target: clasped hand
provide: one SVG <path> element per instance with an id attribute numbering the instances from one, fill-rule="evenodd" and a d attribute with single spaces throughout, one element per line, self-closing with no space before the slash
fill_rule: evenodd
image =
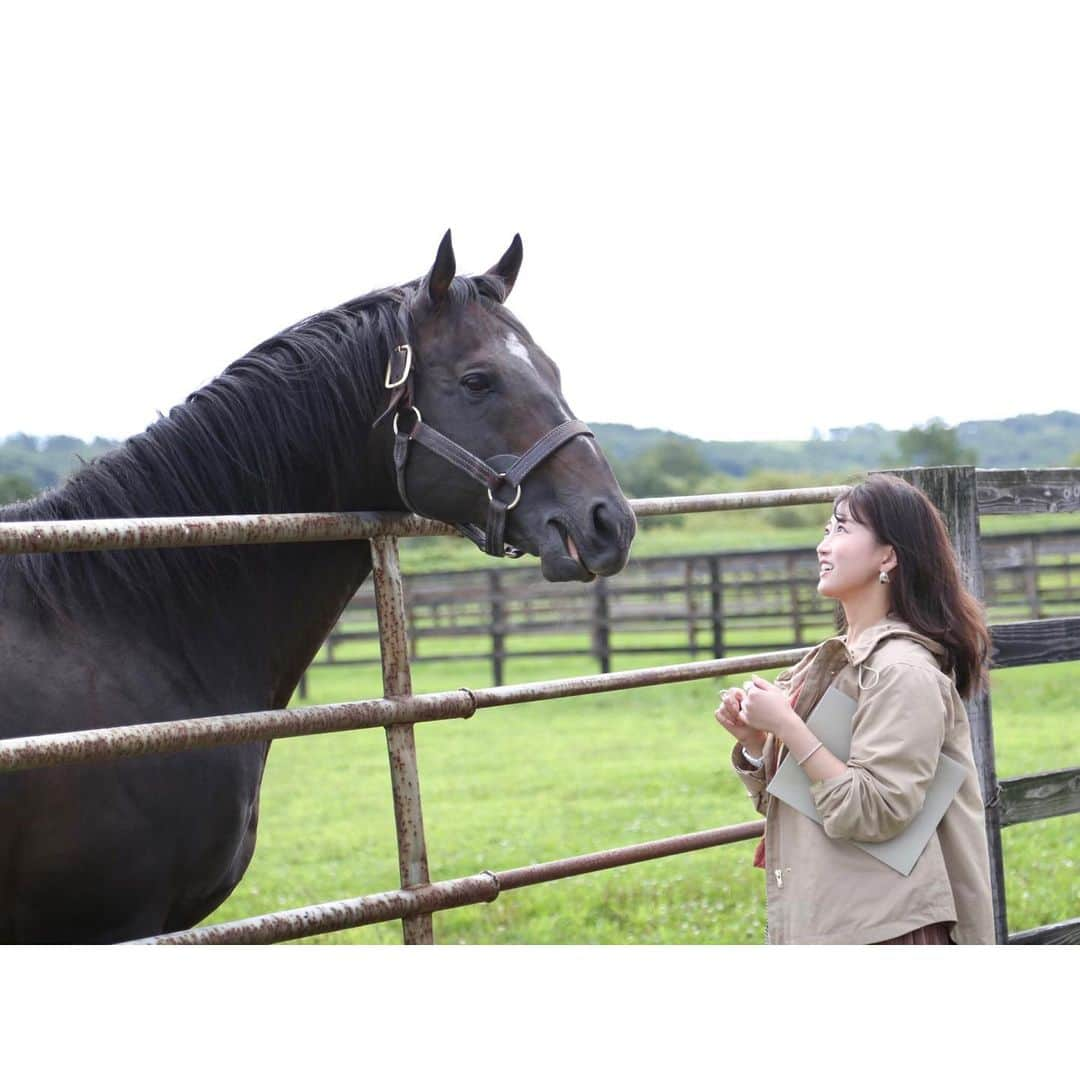
<path id="1" fill-rule="evenodd" d="M 787 725 L 798 718 L 788 701 L 785 691 L 756 675 L 745 686 L 744 690 L 728 690 L 722 696 L 721 708 L 716 711 L 716 718 L 741 741 L 745 741 L 737 729 L 750 729 L 756 732 L 782 735 Z"/>

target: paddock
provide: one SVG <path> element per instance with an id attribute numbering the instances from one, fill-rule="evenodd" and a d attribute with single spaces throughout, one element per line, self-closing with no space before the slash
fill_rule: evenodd
<path id="1" fill-rule="evenodd" d="M 495 900 L 502 892 L 636 862 L 760 837 L 763 823 L 754 821 L 530 865 L 430 882 L 413 730 L 416 723 L 474 716 L 478 709 L 738 674 L 795 663 L 805 648 L 517 685 L 413 694 L 397 538 L 454 534 L 450 527 L 405 515 L 341 514 L 0 524 L 0 554 L 354 539 L 371 540 L 383 671 L 383 698 L 343 703 L 0 741 L 0 769 L 11 771 L 257 740 L 378 727 L 386 729 L 398 845 L 401 888 L 147 939 L 155 943 L 269 943 L 400 918 L 406 943 L 434 943 L 432 912 Z M 945 515 L 970 588 L 982 597 L 982 573 L 978 555 L 978 516 L 989 513 L 1074 512 L 1080 508 L 1080 469 L 1017 471 L 938 468 L 898 472 L 927 493 Z M 1080 811 L 1080 767 L 998 781 L 995 766 L 989 693 L 969 704 L 976 758 L 986 807 L 997 939 L 1001 943 L 1059 943 L 1080 941 L 1080 917 L 1009 935 L 1000 836 L 1002 827 Z M 1066 617 L 992 625 L 995 668 L 1080 659 L 1080 618 Z M 830 502 L 846 488 L 832 487 L 635 501 L 637 517 Z"/>

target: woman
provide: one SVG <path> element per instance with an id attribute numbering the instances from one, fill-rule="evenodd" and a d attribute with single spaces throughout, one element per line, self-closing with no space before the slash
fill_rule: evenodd
<path id="1" fill-rule="evenodd" d="M 755 675 L 745 690 L 726 691 L 715 717 L 737 740 L 731 762 L 766 821 L 766 833 L 754 860 L 767 871 L 768 941 L 774 944 L 993 944 L 994 932 L 983 807 L 963 701 L 983 686 L 990 639 L 980 606 L 962 584 L 955 555 L 939 512 L 921 492 L 899 478 L 878 474 L 837 499 L 818 550 L 820 594 L 838 600 L 846 633 L 823 642 L 771 684 Z M 906 877 L 849 841 L 878 842 L 899 834 L 920 809 L 942 752 L 967 766 L 964 782 L 910 874 Z M 815 737 L 804 722 L 830 684 L 857 701 L 848 761 L 837 760 Z M 785 755 L 791 753 L 809 778 L 821 825 L 768 794 L 766 787 Z"/>

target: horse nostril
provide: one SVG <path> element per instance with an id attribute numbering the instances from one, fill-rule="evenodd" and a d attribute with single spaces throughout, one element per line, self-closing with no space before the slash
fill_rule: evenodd
<path id="1" fill-rule="evenodd" d="M 610 511 L 606 504 L 603 500 L 599 500 L 593 506 L 591 516 L 594 529 L 598 536 L 602 538 L 617 535 L 617 528 L 611 518 Z"/>
<path id="2" fill-rule="evenodd" d="M 620 571 L 627 561 L 631 541 L 634 534 L 634 517 L 628 505 L 624 516 L 618 503 L 600 498 L 592 502 L 585 522 L 590 528 L 591 535 L 585 538 L 589 548 L 586 554 L 588 569 L 595 574 L 606 576 Z"/>

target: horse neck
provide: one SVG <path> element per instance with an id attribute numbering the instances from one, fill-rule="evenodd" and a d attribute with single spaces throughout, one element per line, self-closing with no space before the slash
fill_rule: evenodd
<path id="1" fill-rule="evenodd" d="M 370 546 L 362 542 L 264 544 L 246 548 L 204 549 L 205 581 L 215 583 L 211 600 L 215 610 L 209 621 L 203 604 L 184 605 L 178 615 L 178 637 L 191 644 L 200 684 L 209 698 L 246 701 L 253 707 L 285 707 L 302 675 L 350 599 L 371 571 Z M 374 509 L 401 509 L 381 439 L 365 438 L 348 454 L 322 468 L 299 464 L 302 475 L 271 477 L 265 489 L 234 505 L 234 512 L 331 512 Z M 298 462 L 310 460 L 303 447 L 295 448 Z M 202 510 L 208 513 L 221 513 L 213 499 Z M 251 465 L 241 460 L 235 466 L 247 475 Z M 282 502 L 281 491 L 290 492 Z"/>
<path id="2" fill-rule="evenodd" d="M 52 572 L 28 564 L 27 581 L 34 593 L 51 587 L 54 613 L 63 622 L 95 617 L 133 639 L 133 652 L 144 650 L 150 663 L 163 662 L 194 688 L 193 698 L 237 709 L 283 706 L 343 608 L 370 571 L 369 544 L 351 543 L 302 543 L 153 551 L 75 557 L 76 563 L 52 563 Z M 266 430 L 255 430 L 249 422 L 259 409 L 248 411 L 246 427 L 222 414 L 223 396 L 216 380 L 145 432 L 75 476 L 65 487 L 26 506 L 26 518 L 140 517 L 381 509 L 400 509 L 383 435 L 370 436 L 371 407 L 357 415 L 354 430 L 331 447 L 316 418 L 284 418 L 277 433 L 288 445 L 275 447 Z M 298 389 L 298 399 L 322 400 L 337 393 L 333 387 Z M 304 429 L 321 436 L 313 447 L 303 443 Z M 65 556 L 28 557 L 61 560 Z"/>

